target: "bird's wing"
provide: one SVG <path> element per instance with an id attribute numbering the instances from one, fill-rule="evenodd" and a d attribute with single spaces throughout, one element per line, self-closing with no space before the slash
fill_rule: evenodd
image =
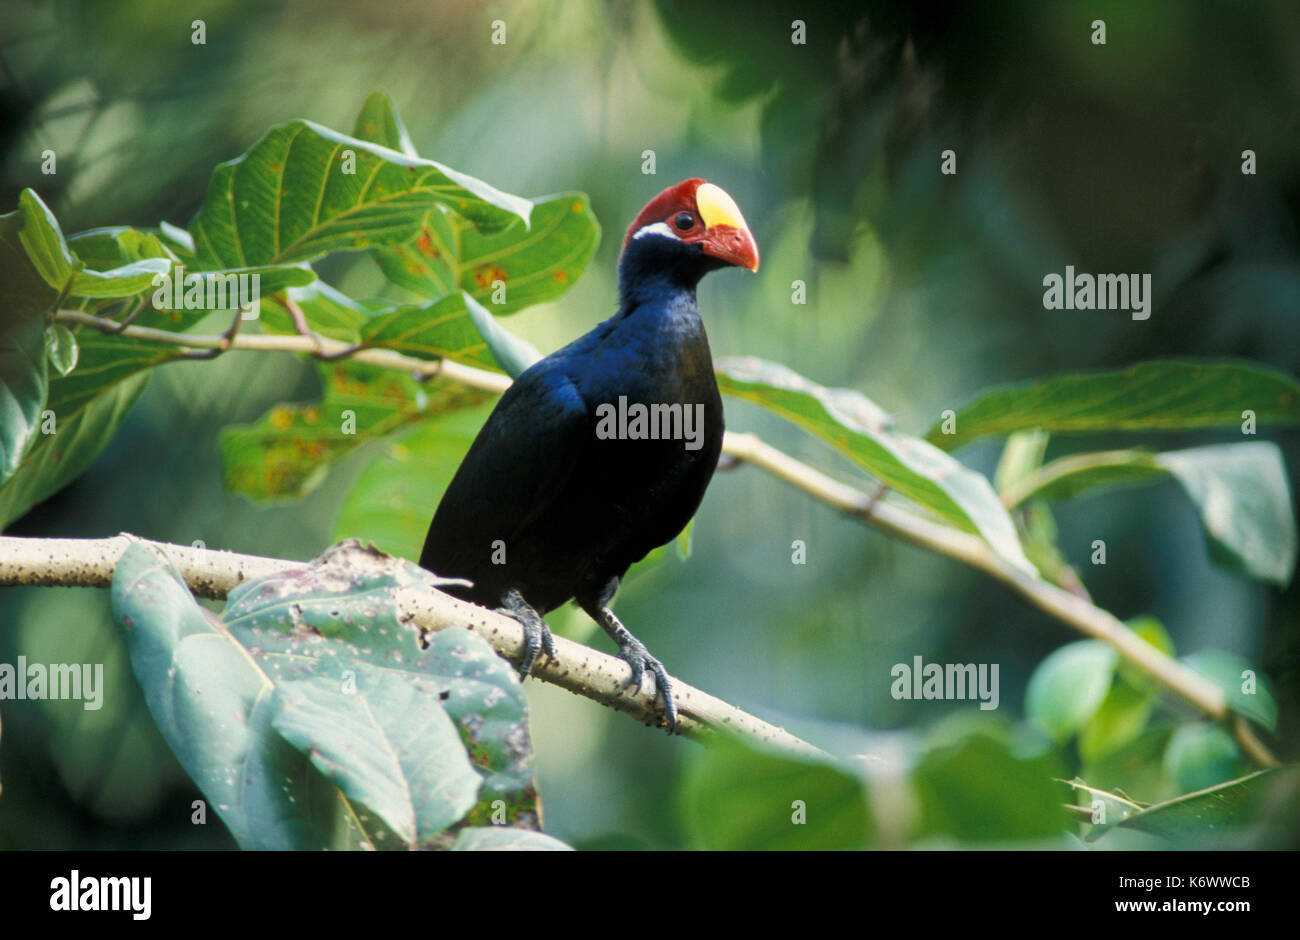
<path id="1" fill-rule="evenodd" d="M 528 369 L 505 393 L 474 441 L 448 487 L 431 524 L 420 565 L 441 572 L 455 572 L 463 563 L 472 566 L 487 556 L 484 546 L 499 538 L 508 543 L 522 529 L 547 510 L 565 486 L 590 445 L 592 428 L 585 402 L 571 380 L 558 368 Z"/>

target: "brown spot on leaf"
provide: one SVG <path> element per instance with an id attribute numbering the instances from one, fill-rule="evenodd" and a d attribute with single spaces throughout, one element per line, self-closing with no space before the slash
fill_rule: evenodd
<path id="1" fill-rule="evenodd" d="M 427 257 L 436 258 L 440 256 L 440 252 L 432 245 L 432 233 L 428 228 L 421 230 L 417 243 L 418 250 Z"/>
<path id="2" fill-rule="evenodd" d="M 493 282 L 499 280 L 504 282 L 507 276 L 505 270 L 498 266 L 494 265 L 486 265 L 477 270 L 474 275 L 476 283 L 481 287 L 485 288 L 490 286 Z"/>

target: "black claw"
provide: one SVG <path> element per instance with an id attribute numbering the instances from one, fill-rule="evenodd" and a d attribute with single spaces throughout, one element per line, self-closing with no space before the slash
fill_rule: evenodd
<path id="1" fill-rule="evenodd" d="M 523 628 L 524 642 L 518 667 L 522 679 L 532 674 L 539 652 L 544 650 L 548 658 L 554 659 L 555 655 L 553 638 L 549 629 L 545 622 L 523 599 L 517 591 L 509 591 L 502 599 L 507 606 L 497 608 L 497 612 L 510 617 L 520 623 Z"/>
<path id="2" fill-rule="evenodd" d="M 643 644 L 638 641 L 634 641 L 620 648 L 620 657 L 628 663 L 632 672 L 630 684 L 639 691 L 642 685 L 645 671 L 648 666 L 655 679 L 656 697 L 662 699 L 664 706 L 664 720 L 669 734 L 675 733 L 678 713 L 672 690 L 672 684 L 666 670 L 658 659 L 650 654 Z"/>

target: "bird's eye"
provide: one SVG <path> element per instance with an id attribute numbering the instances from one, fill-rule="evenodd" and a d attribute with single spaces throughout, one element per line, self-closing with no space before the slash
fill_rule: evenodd
<path id="1" fill-rule="evenodd" d="M 674 226 L 680 231 L 687 231 L 694 226 L 694 217 L 689 213 L 684 212 L 677 215 L 673 222 Z"/>

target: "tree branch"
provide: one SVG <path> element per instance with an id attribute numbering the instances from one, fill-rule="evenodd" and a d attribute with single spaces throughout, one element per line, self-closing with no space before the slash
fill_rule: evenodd
<path id="1" fill-rule="evenodd" d="M 1247 756 L 1259 766 L 1276 766 L 1277 760 L 1245 719 L 1229 710 L 1222 689 L 1146 642 L 1107 611 L 1044 580 L 1025 575 L 1001 559 L 981 539 L 870 496 L 859 489 L 840 482 L 761 441 L 756 435 L 726 432 L 722 452 L 734 460 L 752 464 L 855 519 L 922 548 L 953 559 L 993 577 L 1041 611 L 1076 630 L 1111 645 L 1123 659 L 1207 717 L 1226 726 Z M 198 349 L 225 348 L 329 355 L 348 351 L 349 344 L 327 338 L 289 335 L 198 336 L 130 326 L 121 331 L 132 338 Z M 439 376 L 498 394 L 511 384 L 508 377 L 446 360 L 430 362 L 385 349 L 360 349 L 347 358 L 411 373 L 424 378 Z M 77 311 L 59 310 L 56 319 L 112 332 L 120 328 L 117 323 Z"/>
<path id="2" fill-rule="evenodd" d="M 123 553 L 133 539 L 165 551 L 196 595 L 221 600 L 242 581 L 307 567 L 308 563 L 141 540 L 126 534 L 104 539 L 71 539 L 0 537 L 0 585 L 109 587 Z M 557 636 L 555 640 L 556 659 L 541 656 L 533 676 L 627 714 L 643 722 L 662 726 L 651 676 L 645 692 L 631 687 L 631 668 L 621 659 Z M 798 758 L 826 759 L 825 753 L 784 730 L 674 678 L 675 698 L 679 709 L 678 732 L 699 741 L 722 729 Z M 399 615 L 423 630 L 434 631 L 457 625 L 477 632 L 500 654 L 516 664 L 523 649 L 523 630 L 517 621 L 437 591 L 400 590 L 398 597 Z"/>

